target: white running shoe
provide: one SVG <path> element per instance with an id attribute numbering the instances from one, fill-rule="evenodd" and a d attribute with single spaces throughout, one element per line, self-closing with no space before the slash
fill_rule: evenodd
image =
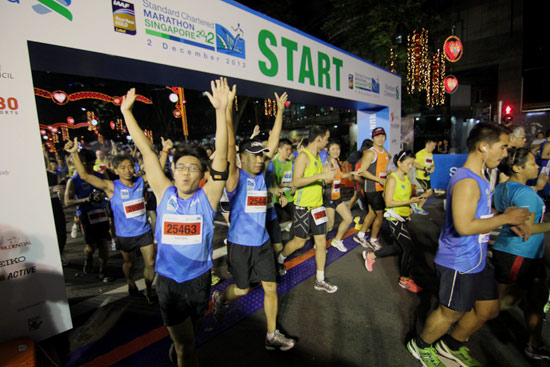
<path id="1" fill-rule="evenodd" d="M 75 223 L 73 223 L 71 230 L 71 234 L 70 234 L 73 239 L 77 237 L 78 235 L 78 225 Z"/>
<path id="2" fill-rule="evenodd" d="M 394 208 L 390 208 L 386 210 L 384 214 L 384 218 L 389 219 L 387 220 L 395 219 L 401 222 L 405 222 L 405 219 L 398 214 L 392 209 Z"/>
<path id="3" fill-rule="evenodd" d="M 333 239 L 331 243 L 331 245 L 337 249 L 341 252 L 347 252 L 348 249 L 345 246 L 342 240 L 337 240 Z"/>

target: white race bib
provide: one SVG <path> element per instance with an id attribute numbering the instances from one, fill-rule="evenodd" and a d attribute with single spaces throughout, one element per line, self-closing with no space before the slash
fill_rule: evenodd
<path id="1" fill-rule="evenodd" d="M 340 191 L 341 181 L 339 180 L 335 180 L 333 183 L 333 193 L 339 193 Z"/>
<path id="2" fill-rule="evenodd" d="M 284 174 L 281 183 L 291 183 L 292 181 L 292 171 L 290 170 L 288 171 L 284 171 Z"/>
<path id="3" fill-rule="evenodd" d="M 108 222 L 108 215 L 105 209 L 98 209 L 87 212 L 88 219 L 90 224 L 95 224 L 103 222 Z"/>
<path id="4" fill-rule="evenodd" d="M 162 220 L 162 243 L 172 245 L 190 245 L 201 244 L 203 241 L 202 237 L 203 221 L 202 215 L 190 215 L 168 214 L 164 214 Z"/>
<path id="5" fill-rule="evenodd" d="M 124 202 L 123 203 L 124 210 L 126 218 L 128 219 L 138 217 L 144 215 L 146 213 L 144 197 Z"/>
<path id="6" fill-rule="evenodd" d="M 311 210 L 311 213 L 314 219 L 316 225 L 320 225 L 328 222 L 328 218 L 326 212 L 325 207 L 322 206 Z"/>
<path id="7" fill-rule="evenodd" d="M 385 179 L 387 176 L 387 172 L 380 172 L 379 177 L 380 178 Z"/>
<path id="8" fill-rule="evenodd" d="M 488 243 L 490 238 L 490 234 L 488 231 L 487 233 L 483 233 L 478 235 L 478 243 L 481 244 Z M 489 214 L 480 216 L 480 219 L 486 219 L 491 218 L 493 217 L 493 213 Z"/>
<path id="9" fill-rule="evenodd" d="M 425 166 L 432 166 L 433 164 L 433 158 L 431 157 L 426 157 L 425 160 Z"/>
<path id="10" fill-rule="evenodd" d="M 246 202 L 245 213 L 262 213 L 266 212 L 267 202 L 267 191 L 263 190 L 247 190 Z"/>

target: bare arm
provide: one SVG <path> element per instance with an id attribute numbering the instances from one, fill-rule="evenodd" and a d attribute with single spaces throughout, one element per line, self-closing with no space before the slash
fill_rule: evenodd
<path id="1" fill-rule="evenodd" d="M 277 112 L 275 121 L 268 140 L 267 147 L 269 151 L 264 154 L 270 159 L 271 159 L 273 155 L 276 150 L 279 143 L 280 135 L 282 129 L 283 115 L 286 103 L 288 96 L 285 91 L 280 97 L 276 92 L 275 94 L 277 105 Z"/>
<path id="2" fill-rule="evenodd" d="M 413 203 L 417 203 L 422 200 L 418 197 L 413 197 L 406 201 L 397 201 L 393 200 L 396 184 L 397 184 L 396 180 L 393 176 L 389 176 L 386 182 L 384 190 L 384 198 L 386 207 L 396 207 L 400 206 L 409 205 Z"/>
<path id="3" fill-rule="evenodd" d="M 166 189 L 172 185 L 169 179 L 165 176 L 158 159 L 157 155 L 154 151 L 148 138 L 144 135 L 143 131 L 139 126 L 132 112 L 132 108 L 136 97 L 134 87 L 128 91 L 127 95 L 123 97 L 123 101 L 121 104 L 121 110 L 128 130 L 134 141 L 137 148 L 142 154 L 148 181 L 159 203 Z"/>
<path id="4" fill-rule="evenodd" d="M 545 159 L 546 160 L 550 159 L 550 144 L 545 144 L 541 153 L 541 159 Z"/>
<path id="5" fill-rule="evenodd" d="M 208 91 L 206 94 L 216 111 L 216 126 L 215 151 L 218 152 L 212 162 L 212 169 L 219 172 L 223 172 L 227 170 L 227 134 L 226 111 L 227 104 L 232 103 L 236 92 L 235 84 L 230 92 L 227 82 L 227 79 L 222 77 L 218 80 L 211 82 L 212 95 Z M 203 188 L 213 210 L 216 210 L 220 199 L 223 192 L 223 188 L 225 184 L 225 180 L 219 180 L 209 179 Z"/>
<path id="6" fill-rule="evenodd" d="M 373 162 L 375 153 L 369 150 L 364 152 L 361 162 L 360 171 L 360 176 L 369 180 L 377 182 L 383 186 L 385 183 L 385 179 L 380 178 L 376 176 L 369 172 L 368 173 L 368 168 L 372 163 Z"/>
<path id="7" fill-rule="evenodd" d="M 78 139 L 74 137 L 74 142 L 68 141 L 65 145 L 64 149 L 71 154 L 75 167 L 80 177 L 85 181 L 91 185 L 105 192 L 110 199 L 113 195 L 114 191 L 114 186 L 112 181 L 104 179 L 98 177 L 93 174 L 89 174 L 82 163 L 78 154 Z"/>
<path id="8" fill-rule="evenodd" d="M 236 163 L 235 133 L 233 123 L 233 103 L 228 103 L 226 110 L 227 136 L 227 160 L 229 164 L 229 173 L 228 178 L 226 182 L 226 188 L 229 193 L 235 190 L 237 186 L 239 178 L 239 172 Z"/>
<path id="9" fill-rule="evenodd" d="M 165 140 L 162 136 L 161 138 L 162 148 L 159 159 L 160 164 L 163 171 L 164 171 L 170 149 L 172 149 L 174 143 L 170 140 L 172 139 Z"/>
<path id="10" fill-rule="evenodd" d="M 477 204 L 480 198 L 479 186 L 474 179 L 464 179 L 456 183 L 453 188 L 452 207 L 452 213 L 454 225 L 458 233 L 463 236 L 486 233 L 502 225 L 507 224 L 516 225 L 524 223 L 528 218 L 528 214 L 527 210 L 514 207 L 508 207 L 504 213 L 485 219 L 475 219 Z"/>
<path id="11" fill-rule="evenodd" d="M 66 188 L 64 197 L 64 201 L 65 207 L 67 207 L 81 204 L 89 202 L 89 197 L 80 199 L 75 198 L 76 192 L 73 180 L 69 178 Z"/>

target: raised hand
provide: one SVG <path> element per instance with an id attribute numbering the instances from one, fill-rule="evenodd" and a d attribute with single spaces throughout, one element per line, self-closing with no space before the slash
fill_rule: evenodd
<path id="1" fill-rule="evenodd" d="M 123 99 L 120 106 L 121 110 L 122 113 L 127 112 L 131 112 L 132 109 L 136 99 L 135 88 L 131 88 L 123 98 Z"/>
<path id="2" fill-rule="evenodd" d="M 285 104 L 288 98 L 288 95 L 285 91 L 280 97 L 276 92 L 274 93 L 277 103 L 277 111 L 284 111 L 285 108 Z"/>
<path id="3" fill-rule="evenodd" d="M 76 153 L 78 149 L 78 140 L 75 136 L 74 141 L 75 142 L 68 140 L 64 147 L 64 150 L 71 154 L 74 153 Z"/>
<path id="4" fill-rule="evenodd" d="M 174 145 L 170 138 L 166 140 L 162 137 L 161 138 L 162 150 L 167 152 L 171 149 L 172 149 Z"/>
<path id="5" fill-rule="evenodd" d="M 224 80 L 224 86 L 227 87 L 228 91 L 227 102 L 227 107 L 232 106 L 233 105 L 236 94 L 236 87 L 235 83 L 230 89 L 227 80 L 227 78 L 223 78 Z"/>
<path id="6" fill-rule="evenodd" d="M 225 109 L 227 105 L 228 101 L 229 87 L 228 87 L 226 78 L 220 76 L 220 79 L 211 82 L 211 86 L 212 94 L 207 91 L 205 92 L 211 103 L 213 107 L 217 110 Z"/>

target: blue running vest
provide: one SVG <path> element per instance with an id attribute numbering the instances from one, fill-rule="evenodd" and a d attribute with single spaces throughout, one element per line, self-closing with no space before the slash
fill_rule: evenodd
<path id="1" fill-rule="evenodd" d="M 144 196 L 144 182 L 142 177 L 138 177 L 135 181 L 133 187 L 129 187 L 125 185 L 119 180 L 113 181 L 114 189 L 113 197 L 110 199 L 111 207 L 113 211 L 116 235 L 120 237 L 134 237 L 142 235 L 150 230 L 151 228 L 147 220 Z"/>
<path id="2" fill-rule="evenodd" d="M 79 199 L 87 198 L 95 190 L 102 191 L 91 185 L 82 179 L 78 173 L 71 177 L 72 182 L 73 181 L 75 189 L 75 196 Z M 107 207 L 105 201 L 98 203 L 83 203 L 78 205 L 76 211 L 76 215 L 79 216 L 88 212 L 99 209 L 104 209 Z M 94 171 L 93 173 L 96 177 L 104 179 L 104 175 L 100 173 Z"/>
<path id="3" fill-rule="evenodd" d="M 230 220 L 230 225 L 228 233 L 228 241 L 241 245 L 248 246 L 260 246 L 266 242 L 269 238 L 266 228 L 266 220 L 267 190 L 263 173 L 253 177 L 243 170 L 239 168 L 239 181 L 235 190 L 227 193 L 231 204 Z"/>
<path id="4" fill-rule="evenodd" d="M 483 270 L 486 264 L 487 244 L 489 240 L 489 233 L 464 236 L 459 235 L 455 229 L 452 214 L 452 204 L 453 188 L 456 183 L 464 179 L 475 179 L 480 189 L 480 198 L 477 204 L 475 219 L 484 219 L 492 216 L 491 205 L 491 193 L 488 181 L 466 168 L 459 168 L 450 180 L 447 191 L 445 221 L 439 239 L 439 247 L 434 262 L 442 266 L 456 270 L 463 273 L 477 273 Z"/>
<path id="5" fill-rule="evenodd" d="M 212 209 L 209 200 L 201 187 L 192 197 L 185 199 L 179 197 L 175 186 L 170 186 L 165 192 L 160 203 L 157 208 L 157 219 L 155 231 L 158 247 L 156 261 L 156 273 L 172 279 L 180 283 L 193 279 L 212 269 L 212 241 L 214 229 L 214 217 L 216 212 Z"/>

